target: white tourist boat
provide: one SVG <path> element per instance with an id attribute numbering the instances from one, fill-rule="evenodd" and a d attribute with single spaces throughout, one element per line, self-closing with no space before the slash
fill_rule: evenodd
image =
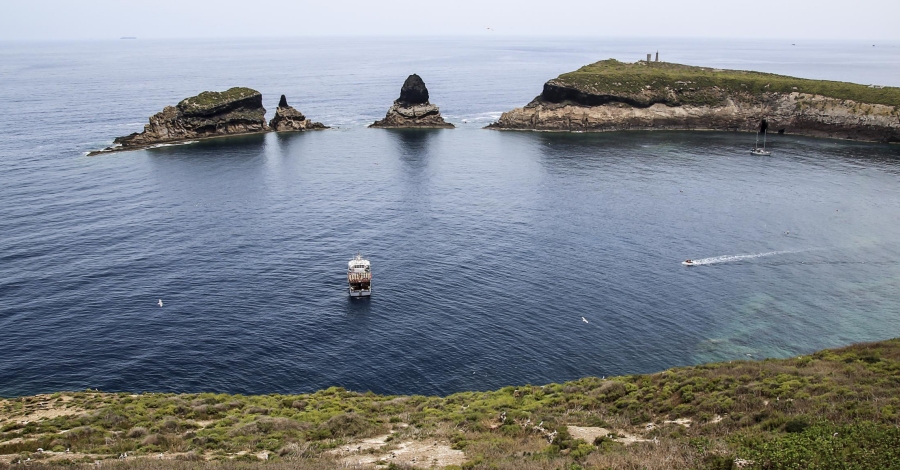
<path id="1" fill-rule="evenodd" d="M 757 133 L 755 146 L 753 150 L 751 150 L 751 155 L 762 156 L 767 156 L 771 155 L 771 152 L 767 151 L 765 147 L 766 145 L 766 136 L 767 132 L 768 124 L 766 119 L 762 119 L 760 123 L 759 129 Z M 761 132 L 763 136 L 763 146 L 759 148 L 759 136 Z"/>
<path id="2" fill-rule="evenodd" d="M 347 275 L 349 295 L 352 297 L 366 297 L 370 296 L 372 291 L 371 284 L 371 269 L 370 262 L 364 258 L 358 253 L 355 258 L 351 259 L 348 264 L 348 271 Z"/>

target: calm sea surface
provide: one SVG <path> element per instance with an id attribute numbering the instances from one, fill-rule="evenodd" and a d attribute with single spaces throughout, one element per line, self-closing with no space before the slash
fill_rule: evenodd
<path id="1" fill-rule="evenodd" d="M 617 374 L 640 373 L 716 360 L 790 356 L 854 342 L 900 337 L 900 147 L 784 136 L 773 138 L 771 158 L 750 157 L 752 134 L 655 132 L 568 135 L 480 130 L 503 111 L 530 102 L 547 79 L 600 59 L 636 60 L 658 49 L 662 60 L 900 87 L 900 44 L 887 44 L 585 39 L 292 39 L 244 41 L 138 41 L 0 44 L 0 396 L 89 388 L 117 391 L 307 392 L 334 385 L 365 392 L 435 394 Z M 281 94 L 308 116 L 336 128 L 323 132 L 242 137 L 94 157 L 84 153 L 108 145 L 113 137 L 140 130 L 147 117 L 191 94 L 245 85 L 262 91 L 270 118 Z M 364 125 L 382 117 L 408 74 L 422 75 L 434 101 L 458 130 L 408 132 L 367 129 Z M 346 262 L 359 250 L 373 262 L 375 292 L 370 300 L 349 300 L 345 285 Z M 681 266 L 685 258 L 704 259 L 699 267 Z"/>

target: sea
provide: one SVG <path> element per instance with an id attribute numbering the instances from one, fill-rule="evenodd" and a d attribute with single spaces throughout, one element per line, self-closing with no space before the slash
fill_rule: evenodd
<path id="1" fill-rule="evenodd" d="M 484 130 L 501 113 L 532 101 L 549 78 L 608 57 L 631 62 L 658 52 L 662 61 L 900 87 L 900 43 L 648 38 L 518 38 L 488 35 L 484 37 L 390 38 L 386 37 L 0 42 L 0 397 L 69 390 L 148 392 L 306 393 L 334 386 L 362 392 L 432 395 L 664 370 L 714 361 L 759 360 L 808 354 L 819 349 L 900 337 L 900 146 L 790 136 L 769 136 L 770 157 L 750 156 L 755 134 L 700 132 L 543 133 Z M 270 119 L 281 95 L 308 117 L 332 127 L 325 131 L 244 136 L 96 156 L 85 155 L 143 127 L 150 115 L 204 90 L 224 90 L 237 85 L 260 90 Z M 409 74 L 418 73 L 453 130 L 409 131 L 370 129 L 366 125 L 382 117 Z M 347 262 L 359 252 L 373 263 L 373 296 L 368 299 L 349 299 L 346 283 Z"/>

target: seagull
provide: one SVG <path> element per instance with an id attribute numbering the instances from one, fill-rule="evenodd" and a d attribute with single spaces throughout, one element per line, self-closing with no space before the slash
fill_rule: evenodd
<path id="1" fill-rule="evenodd" d="M 586 319 L 582 316 L 581 318 L 584 323 L 589 323 L 587 319 Z"/>
<path id="2" fill-rule="evenodd" d="M 163 307 L 163 302 L 160 298 L 157 303 L 157 304 L 159 307 Z"/>

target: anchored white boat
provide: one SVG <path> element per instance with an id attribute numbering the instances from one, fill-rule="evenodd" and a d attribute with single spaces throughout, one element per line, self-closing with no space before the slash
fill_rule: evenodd
<path id="1" fill-rule="evenodd" d="M 752 155 L 761 156 L 770 156 L 772 153 L 766 150 L 766 136 L 767 132 L 768 124 L 766 119 L 761 119 L 760 126 L 756 138 L 756 143 L 754 149 L 750 151 Z M 763 146 L 759 148 L 759 138 L 760 132 L 763 136 Z"/>
<path id="2" fill-rule="evenodd" d="M 370 262 L 364 258 L 358 253 L 355 258 L 351 259 L 348 264 L 348 275 L 347 273 L 349 295 L 352 297 L 365 297 L 370 296 L 372 291 L 371 284 L 371 269 Z"/>

